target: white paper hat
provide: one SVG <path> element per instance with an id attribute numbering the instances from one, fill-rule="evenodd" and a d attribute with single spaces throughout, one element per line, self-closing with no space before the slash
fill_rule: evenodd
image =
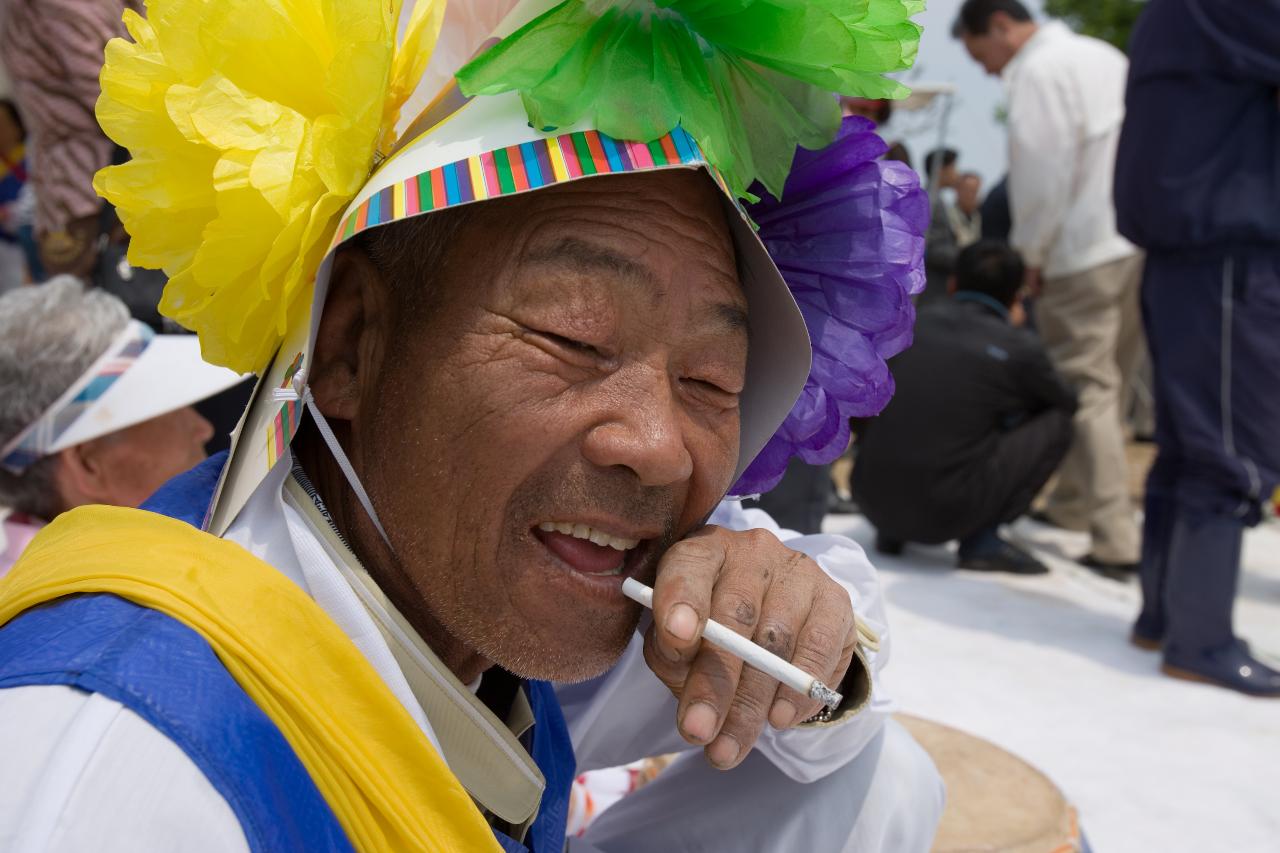
<path id="1" fill-rule="evenodd" d="M 201 357 L 198 340 L 193 335 L 154 335 L 149 327 L 137 321 L 130 321 L 99 359 L 34 422 L 0 449 L 0 464 L 12 471 L 21 471 L 40 458 L 160 416 L 208 398 L 236 384 L 243 378 L 231 370 L 207 364 Z"/>
<path id="2" fill-rule="evenodd" d="M 302 411 L 301 393 L 324 304 L 334 251 L 349 239 L 368 230 L 447 208 L 524 193 L 579 180 L 608 180 L 611 175 L 672 169 L 701 170 L 720 188 L 741 271 L 741 282 L 748 304 L 750 342 L 745 389 L 741 397 L 740 455 L 734 478 L 744 470 L 785 419 L 808 377 L 811 354 L 807 330 L 793 297 L 746 216 L 691 136 L 680 128 L 650 142 L 615 140 L 585 124 L 542 133 L 531 126 L 518 93 L 466 99 L 451 82 L 411 126 L 399 148 L 373 175 L 343 214 L 328 255 L 319 270 L 309 313 L 293 325 L 263 378 L 235 438 L 234 449 L 207 524 L 216 535 L 225 531 L 261 481 L 284 454 L 297 429 Z M 547 0 L 528 0 L 507 17 L 492 36 L 500 39 L 552 4 Z"/>

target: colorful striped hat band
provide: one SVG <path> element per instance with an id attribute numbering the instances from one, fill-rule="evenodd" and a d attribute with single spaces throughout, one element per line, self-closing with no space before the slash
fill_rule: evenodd
<path id="1" fill-rule="evenodd" d="M 143 323 L 132 319 L 116 337 L 104 353 L 38 418 L 9 441 L 0 451 L 0 466 L 14 474 L 20 474 L 41 458 L 62 449 L 58 442 L 137 360 L 147 348 L 155 333 Z"/>
<path id="2" fill-rule="evenodd" d="M 595 130 L 580 131 L 528 141 L 471 156 L 430 169 L 382 188 L 350 211 L 335 234 L 333 247 L 369 228 L 458 205 L 525 192 L 589 176 L 651 170 L 676 166 L 704 166 L 728 195 L 721 175 L 710 165 L 696 142 L 684 129 L 679 127 L 648 143 L 620 141 Z"/>

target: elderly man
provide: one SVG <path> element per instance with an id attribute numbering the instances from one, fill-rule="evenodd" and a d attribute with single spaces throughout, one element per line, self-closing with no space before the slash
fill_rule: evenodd
<path id="1" fill-rule="evenodd" d="M 147 328 L 130 321 L 127 308 L 114 296 L 85 288 L 78 280 L 64 275 L 38 287 L 21 288 L 0 298 L 0 506 L 7 510 L 0 547 L 0 574 L 4 574 L 39 527 L 68 510 L 91 503 L 135 507 L 169 479 L 204 459 L 204 445 L 212 437 L 213 427 L 190 406 L 238 382 L 237 374 L 202 362 L 196 339 L 186 336 L 153 336 Z"/>
<path id="2" fill-rule="evenodd" d="M 224 471 L 215 459 L 162 489 L 143 512 L 83 510 L 46 529 L 0 589 L 0 691 L 8 772 L 35 800 L 0 808 L 0 837 L 37 840 L 49 849 L 563 850 L 568 789 L 575 771 L 693 748 L 655 787 L 618 806 L 575 849 L 928 849 L 941 806 L 937 772 L 872 694 L 886 639 L 874 577 L 857 547 L 835 536 L 781 541 L 722 497 L 770 486 L 797 446 L 774 436 L 810 376 L 804 317 L 726 188 L 746 189 L 753 170 L 723 172 L 704 154 L 742 141 L 710 128 L 701 143 L 655 107 L 660 129 L 648 143 L 625 142 L 559 113 L 537 86 L 507 86 L 512 56 L 522 78 L 542 59 L 563 68 L 542 39 L 586 26 L 568 48 L 591 47 L 599 9 L 533 2 L 499 28 L 500 43 L 457 75 L 472 99 L 449 87 L 366 182 L 376 143 L 372 133 L 362 162 L 295 156 L 292 189 L 307 192 L 356 176 L 348 209 L 316 236 L 318 271 L 272 266 L 282 242 L 251 256 L 256 223 L 237 242 L 225 236 L 279 197 L 269 175 L 284 144 L 306 145 L 337 125 L 327 114 L 293 135 L 286 120 L 268 124 L 273 144 L 220 150 L 211 206 L 199 194 L 137 189 L 174 150 L 172 133 L 195 132 L 205 158 L 219 145 L 242 145 L 268 105 L 250 100 L 236 134 L 220 133 L 230 76 L 172 85 L 193 113 L 169 117 L 154 149 L 137 129 L 139 86 L 103 86 L 108 129 L 137 140 L 134 163 L 99 178 L 134 229 L 134 248 L 172 267 L 166 308 L 200 328 L 206 353 L 235 364 L 264 350 L 263 379 Z M 304 92 L 323 76 L 371 99 L 404 64 L 355 40 L 386 26 L 382 4 L 350 5 L 308 21 L 312 37 L 331 24 L 336 43 L 365 49 L 290 53 L 334 65 L 294 69 Z M 102 78 L 132 83 L 193 26 L 216 44 L 257 31 L 203 6 L 187 18 L 155 5 L 156 28 L 131 20 L 140 47 L 116 46 Z M 699 639 L 708 618 L 729 626 L 846 694 L 830 709 Z M 213 218 L 192 234 L 220 244 L 218 253 L 178 246 L 148 205 L 163 197 Z M 870 159 L 871 198 L 913 206 L 919 188 Z M 652 619 L 620 593 L 627 577 L 654 584 Z M 315 279 L 310 310 L 290 310 L 288 282 Z M 279 236 L 306 257 L 308 228 L 285 224 Z M 895 319 L 879 345 L 889 352 L 905 337 Z M 833 423 L 848 421 L 832 387 Z M 416 14 L 402 44 L 419 45 Z M 814 96 L 819 117 L 836 103 Z M 614 98 L 638 96 L 630 79 Z"/>

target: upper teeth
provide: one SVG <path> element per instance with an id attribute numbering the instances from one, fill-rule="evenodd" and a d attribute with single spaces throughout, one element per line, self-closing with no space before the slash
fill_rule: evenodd
<path id="1" fill-rule="evenodd" d="M 604 531 L 593 528 L 585 524 L 562 522 L 543 522 L 538 525 L 538 529 L 547 532 L 556 532 L 580 539 L 586 539 L 597 545 L 610 547 L 616 550 L 623 551 L 631 550 L 638 545 L 640 540 L 614 536 Z"/>

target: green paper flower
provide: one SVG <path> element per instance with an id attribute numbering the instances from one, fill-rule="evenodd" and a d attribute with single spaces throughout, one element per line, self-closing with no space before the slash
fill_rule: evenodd
<path id="1" fill-rule="evenodd" d="M 757 178 L 774 196 L 779 196 L 797 144 L 816 150 L 833 141 L 841 117 L 833 93 L 874 98 L 902 98 L 909 90 L 882 74 L 908 68 L 915 58 L 921 28 L 909 19 L 925 7 L 919 0 L 564 0 L 465 66 L 456 77 L 466 95 L 489 95 L 518 90 L 534 127 L 568 127 L 588 118 L 598 130 L 616 138 L 649 141 L 683 125 L 740 197 L 751 198 L 746 188 Z"/>

